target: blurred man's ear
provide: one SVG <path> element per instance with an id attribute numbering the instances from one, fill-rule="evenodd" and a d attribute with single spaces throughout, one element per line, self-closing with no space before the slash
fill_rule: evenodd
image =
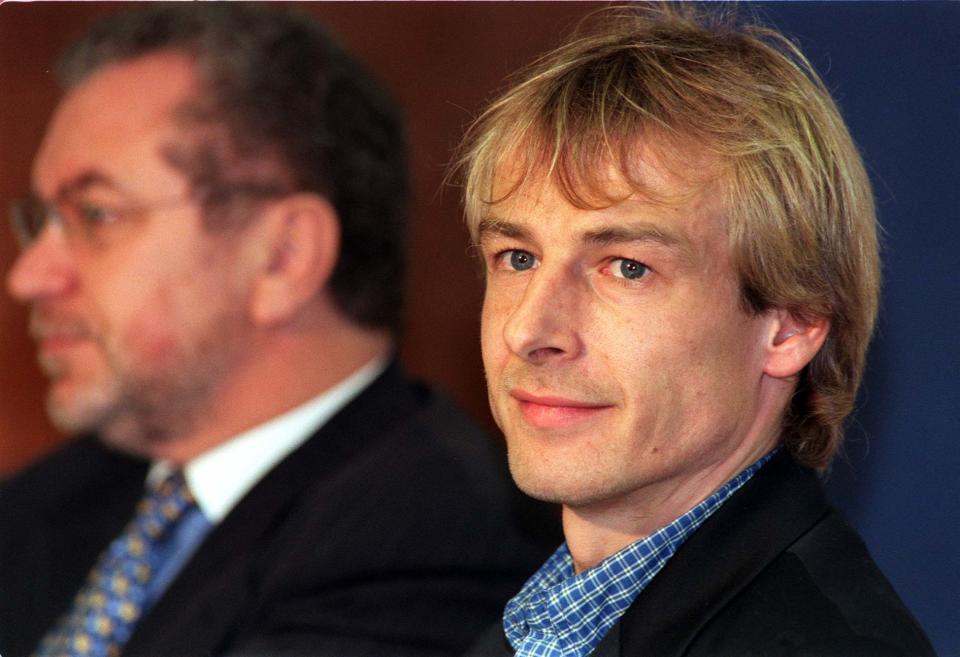
<path id="1" fill-rule="evenodd" d="M 811 361 L 823 345 L 830 330 L 830 321 L 825 317 L 816 317 L 807 319 L 798 317 L 784 309 L 774 309 L 769 340 L 766 346 L 764 373 L 775 378 L 787 378 L 795 376 Z"/>
<path id="2" fill-rule="evenodd" d="M 327 285 L 337 261 L 340 247 L 340 225 L 337 213 L 329 202 L 316 194 L 299 193 L 269 204 L 258 221 L 256 244 L 252 247 L 255 271 L 249 299 L 249 313 L 255 324 L 270 325 L 282 323 L 292 318 L 308 303 L 316 298 Z"/>

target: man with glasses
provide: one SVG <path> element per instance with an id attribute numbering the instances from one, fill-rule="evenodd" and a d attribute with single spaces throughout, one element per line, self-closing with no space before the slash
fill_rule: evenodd
<path id="1" fill-rule="evenodd" d="M 67 53 L 62 66 L 65 91 L 34 161 L 32 198 L 15 205 L 12 219 L 23 250 L 7 276 L 8 291 L 31 306 L 31 332 L 50 385 L 46 405 L 57 427 L 82 437 L 1 486 L 0 507 L 0 655 L 78 655 L 446 655 L 460 652 L 476 631 L 496 617 L 506 597 L 543 555 L 536 542 L 515 530 L 510 520 L 511 486 L 482 434 L 436 393 L 408 381 L 390 357 L 400 322 L 404 240 L 405 153 L 398 111 L 376 82 L 317 26 L 299 16 L 241 5 L 185 4 L 118 16 L 95 27 Z"/>

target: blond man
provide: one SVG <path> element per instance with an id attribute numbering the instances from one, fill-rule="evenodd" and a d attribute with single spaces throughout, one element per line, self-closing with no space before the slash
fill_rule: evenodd
<path id="1" fill-rule="evenodd" d="M 852 530 L 824 499 L 815 471 L 826 469 L 842 441 L 842 423 L 853 404 L 877 310 L 879 267 L 873 199 L 863 164 L 834 102 L 801 52 L 776 31 L 733 23 L 686 6 L 606 11 L 586 30 L 535 64 L 484 113 L 468 135 L 463 158 L 468 223 L 486 269 L 482 345 L 492 411 L 507 440 L 513 477 L 533 497 L 562 504 L 565 542 L 507 605 L 502 623 L 477 644 L 474 655 L 562 656 L 607 655 L 930 655 L 930 643 Z"/>

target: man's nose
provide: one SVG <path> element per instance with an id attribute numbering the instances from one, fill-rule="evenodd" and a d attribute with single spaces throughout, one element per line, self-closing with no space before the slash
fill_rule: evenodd
<path id="1" fill-rule="evenodd" d="M 47 225 L 33 242 L 23 249 L 15 261 L 6 278 L 7 289 L 11 296 L 22 302 L 30 302 L 59 297 L 72 291 L 77 285 L 77 274 L 74 259 L 66 242 L 66 237 L 59 227 Z"/>
<path id="2" fill-rule="evenodd" d="M 580 355 L 584 347 L 579 330 L 583 320 L 581 314 L 586 310 L 585 291 L 575 274 L 560 268 L 554 269 L 542 265 L 533 273 L 516 306 L 510 314 L 504 326 L 504 339 L 512 352 L 530 362 L 536 363 L 573 359 Z"/>

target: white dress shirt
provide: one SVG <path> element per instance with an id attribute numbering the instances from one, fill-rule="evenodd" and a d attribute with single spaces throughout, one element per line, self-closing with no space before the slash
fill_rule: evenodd
<path id="1" fill-rule="evenodd" d="M 262 424 L 252 428 L 196 457 L 184 465 L 184 476 L 199 508 L 184 516 L 178 524 L 171 539 L 172 546 L 167 557 L 148 586 L 148 606 L 157 600 L 212 528 L 222 521 L 256 483 L 281 461 L 302 444 L 331 418 L 373 382 L 386 369 L 387 357 L 377 357 L 339 383 L 311 400 Z M 162 478 L 174 469 L 174 465 L 165 460 L 153 464 L 147 476 L 148 481 Z"/>

